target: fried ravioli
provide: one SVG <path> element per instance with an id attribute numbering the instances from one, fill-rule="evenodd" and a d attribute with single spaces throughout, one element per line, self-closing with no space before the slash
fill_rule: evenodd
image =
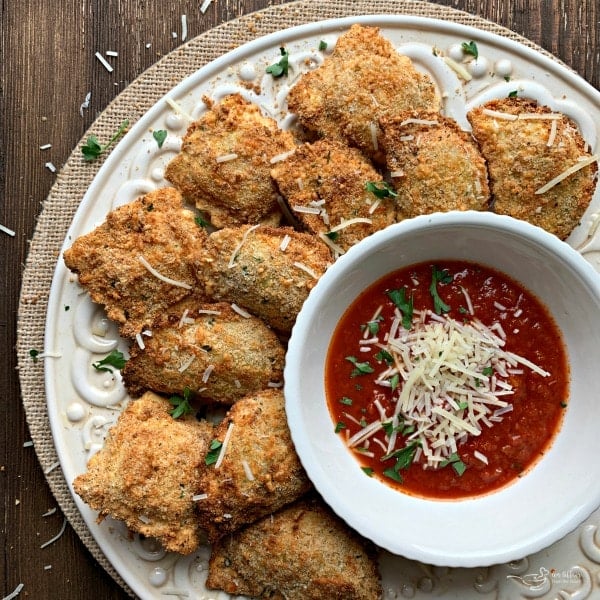
<path id="1" fill-rule="evenodd" d="M 185 416 L 175 420 L 168 412 L 172 407 L 168 401 L 152 393 L 147 393 L 139 399 L 130 402 L 108 434 L 104 448 L 90 458 L 86 473 L 77 477 L 73 483 L 74 489 L 91 508 L 99 512 L 98 522 L 107 516 L 123 521 L 130 530 L 157 539 L 165 549 L 183 554 L 189 554 L 199 546 L 200 538 L 193 497 L 198 491 L 200 468 L 214 428 L 206 422 L 199 422 L 192 416 Z"/>
<path id="2" fill-rule="evenodd" d="M 197 503 L 199 521 L 211 542 L 267 515 L 298 498 L 309 490 L 310 483 L 300 463 L 291 440 L 286 418 L 282 389 L 267 389 L 239 400 L 228 412 L 224 419 L 216 428 L 215 438 L 221 442 L 222 462 L 206 466 L 201 476 L 199 490 L 208 496 Z"/>
<path id="3" fill-rule="evenodd" d="M 123 379 L 128 390 L 134 397 L 148 389 L 169 394 L 181 394 L 187 387 L 193 395 L 220 403 L 231 404 L 249 393 L 258 391 L 282 380 L 285 351 L 277 336 L 259 318 L 242 316 L 225 303 L 205 304 L 186 300 L 167 310 L 152 326 L 152 336 L 144 339 L 144 350 L 134 343 L 130 350 L 130 357 L 123 371 Z"/>
<path id="4" fill-rule="evenodd" d="M 462 130 L 454 120 L 435 112 L 419 111 L 407 111 L 395 117 L 381 120 L 382 138 L 387 167 L 390 172 L 392 184 L 398 195 L 397 202 L 398 208 L 397 221 L 419 215 L 454 210 L 486 210 L 489 206 L 489 192 L 487 167 L 477 145 L 469 133 Z"/>
<path id="5" fill-rule="evenodd" d="M 378 28 L 355 24 L 345 33 L 339 37 L 332 55 L 326 58 L 320 67 L 303 75 L 290 91 L 288 98 L 288 109 L 297 114 L 299 123 L 316 137 L 331 139 L 343 139 L 378 161 L 382 159 L 377 140 L 379 118 L 386 116 L 391 116 L 408 109 L 438 110 L 440 105 L 439 98 L 432 80 L 428 75 L 418 72 L 409 58 L 398 53 L 389 41 L 380 35 Z"/>
<path id="6" fill-rule="evenodd" d="M 319 499 L 302 499 L 231 536 L 222 539 L 213 546 L 206 585 L 210 589 L 219 589 L 231 594 L 278 600 L 378 600 L 383 595 L 377 565 L 370 545 L 353 532 Z"/>
<path id="7" fill-rule="evenodd" d="M 291 155 L 272 169 L 271 174 L 292 212 L 308 231 L 322 238 L 327 244 L 332 242 L 344 251 L 368 235 L 393 223 L 395 219 L 395 207 L 390 198 L 381 199 L 366 189 L 367 182 L 381 184 L 381 176 L 359 150 L 333 140 L 319 140 L 312 144 L 303 144 Z M 351 223 L 344 228 L 344 221 Z"/>
<path id="8" fill-rule="evenodd" d="M 544 186 L 573 166 L 591 156 L 576 124 L 563 114 L 555 112 L 533 100 L 522 98 L 508 98 L 491 101 L 470 111 L 467 116 L 472 126 L 474 135 L 488 164 L 494 212 L 524 220 L 541 227 L 563 239 L 567 237 L 580 220 L 591 200 L 595 189 L 598 165 L 596 161 L 573 173 L 547 190 Z"/>
<path id="9" fill-rule="evenodd" d="M 231 94 L 215 104 L 195 122 L 190 125 L 184 138 L 181 152 L 168 164 L 165 174 L 166 179 L 182 192 L 185 198 L 210 215 L 211 222 L 217 227 L 264 222 L 275 225 L 279 223 L 281 216 L 274 185 L 270 177 L 271 159 L 294 148 L 295 142 L 291 133 L 281 130 L 274 120 L 261 114 L 260 109 L 237 94 Z"/>
<path id="10" fill-rule="evenodd" d="M 203 265 L 199 268 L 199 276 L 205 283 L 205 294 L 215 301 L 225 301 L 234 303 L 246 309 L 280 332 L 290 332 L 304 301 L 331 260 L 331 255 L 324 243 L 308 233 L 299 233 L 290 228 L 277 228 L 249 225 L 236 228 L 225 228 L 211 234 L 208 239 Z"/>
<path id="11" fill-rule="evenodd" d="M 72 246 L 64 252 L 64 261 L 68 268 L 79 275 L 79 283 L 89 291 L 91 299 L 105 307 L 108 317 L 119 324 L 122 336 L 132 338 L 146 327 L 169 306 L 194 293 L 197 283 L 194 266 L 207 237 L 206 232 L 196 224 L 194 212 L 184 207 L 180 193 L 171 188 L 162 188 L 147 194 L 110 212 L 103 223 L 93 231 L 76 239 Z M 148 266 L 171 281 L 164 281 L 151 272 Z"/>

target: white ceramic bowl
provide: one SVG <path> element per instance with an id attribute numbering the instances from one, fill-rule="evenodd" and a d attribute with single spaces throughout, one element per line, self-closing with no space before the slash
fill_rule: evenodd
<path id="1" fill-rule="evenodd" d="M 322 277 L 303 306 L 291 336 L 285 370 L 285 397 L 290 430 L 299 456 L 314 485 L 334 511 L 361 534 L 392 553 L 436 565 L 473 567 L 489 565 L 518 559 L 554 543 L 580 524 L 600 503 L 600 369 L 598 361 L 600 345 L 600 277 L 579 253 L 552 235 L 524 222 L 490 213 L 456 212 L 417 217 L 391 226 L 360 242 L 337 260 Z M 564 421 L 548 453 L 523 477 L 494 493 L 470 499 L 452 501 L 423 499 L 398 492 L 375 478 L 367 478 L 335 431 L 325 398 L 324 367 L 328 346 L 339 318 L 360 292 L 389 272 L 416 263 L 445 259 L 462 259 L 486 265 L 507 274 L 536 295 L 551 312 L 563 334 L 571 370 L 569 401 Z"/>

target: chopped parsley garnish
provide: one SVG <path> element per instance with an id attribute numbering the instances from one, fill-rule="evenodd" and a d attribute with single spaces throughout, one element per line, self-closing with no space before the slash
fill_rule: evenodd
<path id="1" fill-rule="evenodd" d="M 97 136 L 91 135 L 87 138 L 86 142 L 82 147 L 82 153 L 85 161 L 91 161 L 95 160 L 113 144 L 117 141 L 117 140 L 125 131 L 129 125 L 129 120 L 125 119 L 121 124 L 117 131 L 109 141 L 108 143 L 103 146 L 99 143 Z"/>
<path id="2" fill-rule="evenodd" d="M 359 362 L 354 356 L 348 356 L 344 358 L 353 364 L 355 367 L 351 373 L 351 377 L 355 377 L 361 375 L 373 373 L 374 371 L 373 367 L 369 363 L 368 361 L 363 362 Z"/>
<path id="3" fill-rule="evenodd" d="M 373 469 L 369 467 L 361 467 L 364 473 L 370 477 L 373 475 Z"/>
<path id="4" fill-rule="evenodd" d="M 353 400 L 350 398 L 346 396 L 344 396 L 338 401 L 342 404 L 349 406 L 353 404 Z"/>
<path id="5" fill-rule="evenodd" d="M 447 467 L 445 466 L 451 465 L 458 476 L 462 476 L 468 467 L 465 464 L 457 453 L 453 453 L 449 458 L 445 460 L 440 463 L 440 468 Z"/>
<path id="6" fill-rule="evenodd" d="M 370 181 L 365 182 L 365 190 L 374 194 L 378 198 L 382 199 L 390 197 L 397 197 L 398 195 L 391 186 L 391 185 L 384 181 L 376 182 Z"/>
<path id="7" fill-rule="evenodd" d="M 568 406 L 566 402 L 562 401 L 560 403 L 561 408 L 566 408 Z"/>
<path id="8" fill-rule="evenodd" d="M 284 47 L 280 47 L 281 58 L 278 62 L 271 65 L 266 68 L 266 72 L 270 74 L 275 78 L 277 78 L 288 75 L 289 63 L 289 54 Z"/>
<path id="9" fill-rule="evenodd" d="M 512 79 L 511 78 L 510 75 L 505 75 L 504 78 L 505 81 L 508 82 Z"/>
<path id="10" fill-rule="evenodd" d="M 387 294 L 390 299 L 394 304 L 402 313 L 402 325 L 407 331 L 411 328 L 413 316 L 413 297 L 412 293 L 409 299 L 406 298 L 406 288 L 402 288 L 388 291 Z"/>
<path id="11" fill-rule="evenodd" d="M 518 91 L 516 90 L 514 90 L 510 92 L 509 91 L 508 98 L 516 98 L 518 95 Z"/>
<path id="12" fill-rule="evenodd" d="M 346 424 L 344 422 L 340 421 L 336 422 L 335 431 L 336 434 L 346 428 Z"/>
<path id="13" fill-rule="evenodd" d="M 365 324 L 361 326 L 361 331 L 367 330 L 372 335 L 376 335 L 379 331 L 379 324 L 382 320 L 383 322 L 383 318 L 384 317 L 380 316 L 375 319 L 371 321 L 369 321 Z"/>
<path id="14" fill-rule="evenodd" d="M 122 352 L 115 349 L 109 354 L 104 358 L 91 364 L 98 371 L 107 372 L 111 372 L 114 370 L 110 367 L 120 370 L 124 367 L 127 362 Z"/>
<path id="15" fill-rule="evenodd" d="M 69 311 L 70 310 L 70 306 L 69 305 L 65 305 L 64 308 L 65 312 Z"/>
<path id="16" fill-rule="evenodd" d="M 447 270 L 439 270 L 434 264 L 432 267 L 432 279 L 429 290 L 434 302 L 434 312 L 439 315 L 444 312 L 450 312 L 451 307 L 443 301 L 439 295 L 437 287 L 438 283 L 442 283 L 444 284 L 452 282 L 453 279 Z"/>
<path id="17" fill-rule="evenodd" d="M 395 390 L 398 386 L 400 379 L 399 373 L 395 373 L 390 380 L 390 384 L 392 391 L 396 391 Z"/>
<path id="18" fill-rule="evenodd" d="M 29 351 L 29 355 L 31 358 L 33 362 L 38 362 L 39 358 L 38 357 L 40 353 L 37 349 L 30 349 Z"/>
<path id="19" fill-rule="evenodd" d="M 336 231 L 332 231 L 325 233 L 326 237 L 335 242 L 336 241 L 338 240 L 340 234 Z"/>
<path id="20" fill-rule="evenodd" d="M 318 47 L 319 51 L 324 51 L 326 50 L 328 46 L 327 42 L 321 40 Z"/>
<path id="21" fill-rule="evenodd" d="M 399 450 L 393 452 L 381 458 L 382 461 L 394 458 L 396 462 L 393 467 L 386 468 L 383 472 L 384 475 L 399 483 L 403 483 L 403 479 L 400 473 L 400 470 L 405 470 L 409 468 L 413 461 L 418 445 L 415 441 L 409 445 Z"/>
<path id="22" fill-rule="evenodd" d="M 393 356 L 387 351 L 388 350 L 382 349 L 375 355 L 375 359 L 379 362 L 384 361 L 388 364 L 392 364 L 394 361 Z"/>
<path id="23" fill-rule="evenodd" d="M 199 215 L 195 217 L 195 222 L 199 227 L 203 227 L 204 228 L 208 227 L 210 223 L 201 216 L 200 217 Z"/>
<path id="24" fill-rule="evenodd" d="M 478 57 L 478 49 L 476 44 L 473 40 L 469 42 L 464 42 L 460 45 L 462 49 L 465 54 L 473 56 L 476 60 Z"/>
<path id="25" fill-rule="evenodd" d="M 161 148 L 163 144 L 167 137 L 167 131 L 165 130 L 154 130 L 153 133 L 153 137 L 157 143 L 158 147 Z"/>
<path id="26" fill-rule="evenodd" d="M 210 443 L 208 452 L 205 457 L 205 465 L 210 466 L 216 463 L 219 457 L 223 443 L 217 439 L 213 439 Z"/>
<path id="27" fill-rule="evenodd" d="M 175 419 L 180 417 L 195 412 L 189 402 L 191 394 L 189 387 L 186 387 L 183 392 L 183 396 L 177 395 L 172 395 L 169 399 L 170 404 L 172 404 L 174 408 L 169 411 L 169 414 Z"/>
<path id="28" fill-rule="evenodd" d="M 489 377 L 493 376 L 494 372 L 494 371 L 493 367 L 489 366 L 490 367 L 486 367 L 482 370 L 482 374 Z"/>

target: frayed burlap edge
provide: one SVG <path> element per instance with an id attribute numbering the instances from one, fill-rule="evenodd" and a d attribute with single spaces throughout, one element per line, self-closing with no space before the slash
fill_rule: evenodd
<path id="1" fill-rule="evenodd" d="M 226 23 L 194 38 L 163 58 L 140 76 L 114 100 L 92 125 L 81 141 L 92 133 L 105 140 L 126 117 L 133 123 L 179 82 L 219 56 L 253 39 L 290 27 L 325 19 L 374 14 L 403 14 L 441 19 L 471 26 L 515 40 L 546 55 L 550 54 L 521 36 L 486 20 L 454 9 L 415 0 L 301 0 L 259 11 Z M 68 228 L 83 196 L 102 164 L 102 159 L 92 163 L 83 162 L 80 142 L 58 175 L 39 217 L 24 270 L 17 323 L 17 349 L 22 398 L 30 431 L 41 466 L 45 469 L 58 460 L 48 422 L 42 361 L 34 363 L 29 355 L 30 348 L 43 348 L 47 302 L 55 266 Z M 52 492 L 70 524 L 95 558 L 129 595 L 134 595 L 105 556 L 91 534 L 76 506 L 60 469 L 56 469 L 45 475 Z"/>

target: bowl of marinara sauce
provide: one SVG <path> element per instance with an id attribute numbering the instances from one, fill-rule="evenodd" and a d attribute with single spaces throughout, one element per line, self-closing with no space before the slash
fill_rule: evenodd
<path id="1" fill-rule="evenodd" d="M 600 342 L 600 278 L 590 264 L 567 244 L 539 228 L 512 218 L 489 213 L 464 211 L 422 216 L 395 224 L 363 240 L 338 259 L 320 279 L 301 310 L 291 335 L 286 361 L 284 393 L 291 434 L 302 463 L 319 493 L 347 523 L 379 546 L 395 554 L 435 565 L 473 567 L 515 560 L 548 546 L 578 526 L 600 503 L 600 447 L 598 399 L 600 376 L 596 358 Z"/>

